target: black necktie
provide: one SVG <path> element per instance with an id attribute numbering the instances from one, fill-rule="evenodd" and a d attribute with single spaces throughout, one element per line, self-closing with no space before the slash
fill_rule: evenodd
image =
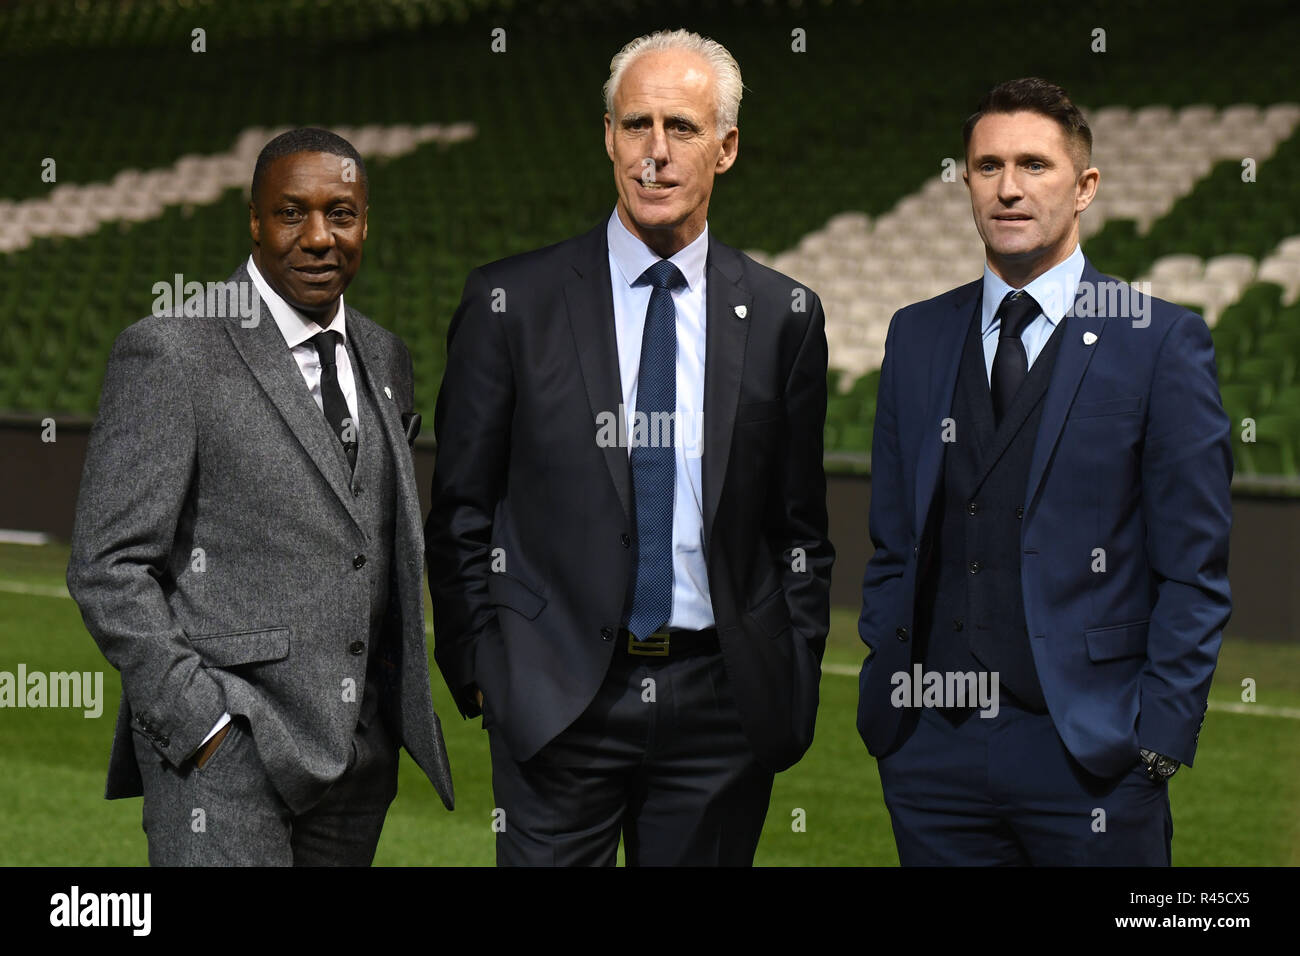
<path id="1" fill-rule="evenodd" d="M 1001 322 L 998 344 L 992 367 L 991 387 L 995 421 L 999 425 L 1028 373 L 1028 360 L 1021 338 L 1024 329 L 1041 311 L 1038 304 L 1031 295 L 1022 291 L 1009 292 L 997 311 Z"/>
<path id="2" fill-rule="evenodd" d="M 315 347 L 321 362 L 321 378 L 320 385 L 324 415 L 342 444 L 351 469 L 355 470 L 357 451 L 356 430 L 344 396 L 339 385 L 335 359 L 337 343 L 341 340 L 341 335 L 334 331 L 324 331 L 312 337 L 311 341 Z"/>

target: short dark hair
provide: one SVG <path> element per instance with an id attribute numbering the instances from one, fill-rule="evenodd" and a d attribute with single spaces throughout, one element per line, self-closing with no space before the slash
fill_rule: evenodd
<path id="1" fill-rule="evenodd" d="M 1073 103 L 1063 88 L 1038 77 L 1029 77 L 1004 82 L 987 92 L 980 101 L 976 111 L 965 122 L 963 129 L 964 147 L 967 153 L 974 127 L 983 116 L 992 113 L 1033 112 L 1052 118 L 1061 126 L 1066 138 L 1067 147 L 1071 152 L 1079 171 L 1087 167 L 1091 162 L 1092 132 L 1081 112 Z"/>
<path id="2" fill-rule="evenodd" d="M 314 152 L 325 153 L 353 160 L 368 203 L 368 178 L 362 158 L 355 148 L 344 138 L 328 130 L 310 127 L 289 130 L 275 137 L 264 146 L 256 161 L 251 184 L 251 198 L 256 203 L 260 185 L 267 169 L 276 159 L 303 152 Z"/>

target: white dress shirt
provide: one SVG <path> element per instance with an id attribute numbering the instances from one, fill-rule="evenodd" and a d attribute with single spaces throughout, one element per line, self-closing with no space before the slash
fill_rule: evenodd
<path id="1" fill-rule="evenodd" d="M 336 343 L 335 356 L 338 381 L 349 410 L 355 433 L 359 437 L 359 422 L 355 379 L 345 345 L 347 334 L 343 299 L 340 295 L 336 313 L 325 327 L 295 309 L 274 291 L 261 275 L 250 255 L 246 268 L 263 302 L 267 305 L 294 358 L 316 404 L 323 412 L 323 400 L 320 384 L 322 367 L 312 337 L 323 331 L 337 331 L 341 336 Z"/>
<path id="2" fill-rule="evenodd" d="M 1070 309 L 1084 269 L 1084 257 L 1080 246 L 1076 244 L 1073 253 L 1063 261 L 1029 283 L 1023 290 L 1032 296 L 1039 305 L 1040 314 L 1026 326 L 1021 336 L 1030 368 L 1062 318 Z M 986 263 L 984 270 L 982 310 L 982 340 L 987 375 L 991 388 L 991 373 L 1000 333 L 1000 320 L 997 316 L 998 309 L 1007 294 L 1016 290 L 995 274 Z"/>
<path id="3" fill-rule="evenodd" d="M 276 293 L 261 275 L 250 255 L 246 265 L 249 274 L 263 302 L 270 310 L 274 320 L 293 356 L 314 401 L 323 413 L 323 398 L 320 385 L 322 368 L 318 353 L 311 340 L 314 335 L 326 330 L 337 331 L 341 337 L 336 343 L 335 356 L 338 381 L 347 404 L 357 441 L 360 435 L 355 379 L 345 346 L 347 333 L 343 300 L 340 296 L 335 314 L 330 322 L 323 327 L 314 320 L 293 308 Z M 223 714 L 200 745 L 205 744 L 232 719 L 228 712 Z"/>
<path id="4" fill-rule="evenodd" d="M 672 610 L 667 626 L 673 629 L 702 630 L 714 626 L 703 538 L 702 488 L 703 412 L 706 335 L 705 269 L 708 251 L 708 224 L 696 239 L 669 259 L 681 272 L 688 284 L 672 292 L 676 315 L 677 340 L 675 445 L 676 469 L 672 542 L 673 564 Z M 615 210 L 606 224 L 615 324 L 625 421 L 630 429 L 635 412 L 643 330 L 652 290 L 650 284 L 634 285 L 640 275 L 661 258 L 625 227 Z"/>

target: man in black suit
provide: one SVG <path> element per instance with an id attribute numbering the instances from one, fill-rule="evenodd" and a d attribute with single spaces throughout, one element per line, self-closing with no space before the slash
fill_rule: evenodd
<path id="1" fill-rule="evenodd" d="M 775 773 L 794 764 L 812 742 L 832 564 L 822 463 L 827 358 L 823 312 L 816 295 L 709 236 L 706 219 L 714 177 L 733 166 L 738 149 L 739 68 L 723 46 L 680 30 L 638 38 L 615 55 L 606 87 L 605 141 L 619 197 L 614 215 L 583 236 L 474 270 L 448 333 L 448 362 L 435 417 L 438 450 L 426 536 L 439 665 L 465 716 L 482 714 L 491 741 L 500 864 L 613 864 L 622 834 L 628 864 L 752 864 Z"/>

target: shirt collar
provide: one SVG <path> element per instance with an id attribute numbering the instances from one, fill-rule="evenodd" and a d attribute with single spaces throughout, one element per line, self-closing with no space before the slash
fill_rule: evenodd
<path id="1" fill-rule="evenodd" d="M 1080 246 L 1077 244 L 1069 257 L 1033 280 L 1024 288 L 1039 304 L 1041 310 L 1054 328 L 1073 305 L 1075 293 L 1081 280 L 1084 267 L 1084 257 Z M 994 273 L 986 263 L 983 277 L 982 334 L 987 335 L 1000 305 L 1007 294 L 1016 290 Z"/>
<path id="2" fill-rule="evenodd" d="M 338 331 L 346 342 L 347 337 L 343 299 L 340 295 L 336 313 L 328 325 L 321 326 L 314 320 L 295 309 L 273 290 L 260 273 L 250 255 L 246 268 L 260 296 L 270 310 L 276 324 L 290 349 L 305 344 L 315 335 L 325 330 Z"/>
<path id="3" fill-rule="evenodd" d="M 625 227 L 620 218 L 616 209 L 610 218 L 607 227 L 607 239 L 610 252 L 628 286 L 633 286 L 645 271 L 661 258 Z M 703 280 L 708 250 L 708 228 L 707 221 L 699 236 L 668 259 L 681 271 L 691 291 L 697 290 Z"/>

